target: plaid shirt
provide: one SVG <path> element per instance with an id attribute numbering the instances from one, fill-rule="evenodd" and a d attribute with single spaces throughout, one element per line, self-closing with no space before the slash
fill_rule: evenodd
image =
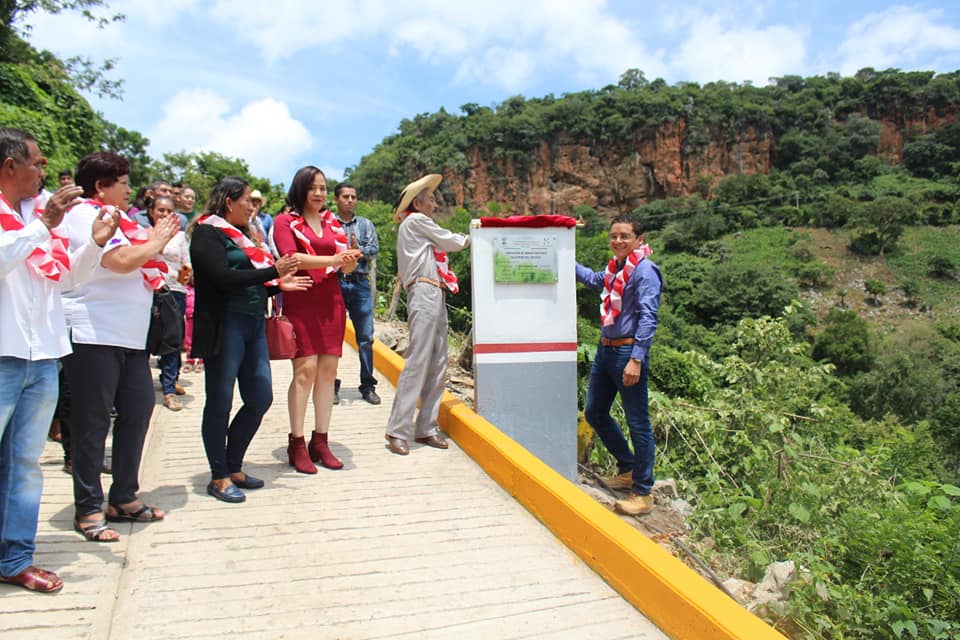
<path id="1" fill-rule="evenodd" d="M 357 267 L 353 273 L 368 275 L 370 270 L 369 260 L 377 255 L 379 251 L 379 246 L 377 234 L 374 225 L 369 219 L 355 215 L 349 222 L 345 221 L 337 214 L 337 218 L 340 222 L 346 235 L 356 237 L 357 244 L 364 256 L 358 262 Z"/>

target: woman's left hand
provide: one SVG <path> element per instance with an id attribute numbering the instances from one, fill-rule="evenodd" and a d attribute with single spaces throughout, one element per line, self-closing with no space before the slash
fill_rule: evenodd
<path id="1" fill-rule="evenodd" d="M 283 292 L 300 291 L 305 291 L 313 285 L 313 279 L 309 276 L 297 276 L 291 273 L 284 276 L 279 279 L 279 287 Z"/>

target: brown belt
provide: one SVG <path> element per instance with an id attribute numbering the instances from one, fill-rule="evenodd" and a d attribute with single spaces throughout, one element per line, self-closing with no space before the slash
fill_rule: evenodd
<path id="1" fill-rule="evenodd" d="M 625 337 L 623 338 L 617 338 L 611 339 L 605 338 L 601 338 L 600 342 L 604 346 L 622 346 L 634 344 L 635 340 L 631 337 Z"/>
<path id="2" fill-rule="evenodd" d="M 420 276 L 408 284 L 407 287 L 408 288 L 414 284 L 419 283 L 426 283 L 438 288 L 443 288 L 441 284 L 438 280 L 432 279 L 428 277 Z"/>

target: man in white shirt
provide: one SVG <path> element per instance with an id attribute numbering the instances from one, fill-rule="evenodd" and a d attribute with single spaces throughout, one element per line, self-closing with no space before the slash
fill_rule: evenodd
<path id="1" fill-rule="evenodd" d="M 61 238 L 50 231 L 60 224 L 66 211 L 79 201 L 82 188 L 67 185 L 51 195 L 41 210 L 37 197 L 45 178 L 44 159 L 33 136 L 20 129 L 0 128 L 0 582 L 17 585 L 33 591 L 53 592 L 63 587 L 63 581 L 54 573 L 32 566 L 43 475 L 38 462 L 57 401 L 57 360 L 71 351 L 59 292 L 61 284 L 70 284 L 92 271 L 100 257 L 102 247 L 115 232 L 119 218 L 114 212 L 93 222 L 92 241 L 72 253 Z"/>

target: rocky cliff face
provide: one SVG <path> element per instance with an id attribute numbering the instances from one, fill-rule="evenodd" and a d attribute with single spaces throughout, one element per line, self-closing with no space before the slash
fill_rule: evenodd
<path id="1" fill-rule="evenodd" d="M 511 203 L 513 213 L 557 214 L 569 215 L 576 205 L 587 205 L 606 212 L 628 212 L 657 198 L 684 196 L 711 186 L 725 176 L 769 173 L 776 151 L 776 139 L 771 132 L 752 127 L 737 131 L 714 129 L 705 136 L 691 136 L 685 120 L 681 119 L 648 133 L 639 133 L 631 139 L 604 145 L 581 141 L 559 144 L 541 143 L 535 152 L 521 157 L 495 158 L 493 152 L 474 149 L 470 156 L 470 168 L 464 173 L 447 172 L 445 182 L 452 187 L 455 202 L 446 204 L 482 209 L 489 203 Z M 943 116 L 932 111 L 915 117 L 887 117 L 878 119 L 882 127 L 879 155 L 892 163 L 899 163 L 907 131 L 914 130 L 924 132 L 945 120 L 955 120 L 954 114 Z"/>

